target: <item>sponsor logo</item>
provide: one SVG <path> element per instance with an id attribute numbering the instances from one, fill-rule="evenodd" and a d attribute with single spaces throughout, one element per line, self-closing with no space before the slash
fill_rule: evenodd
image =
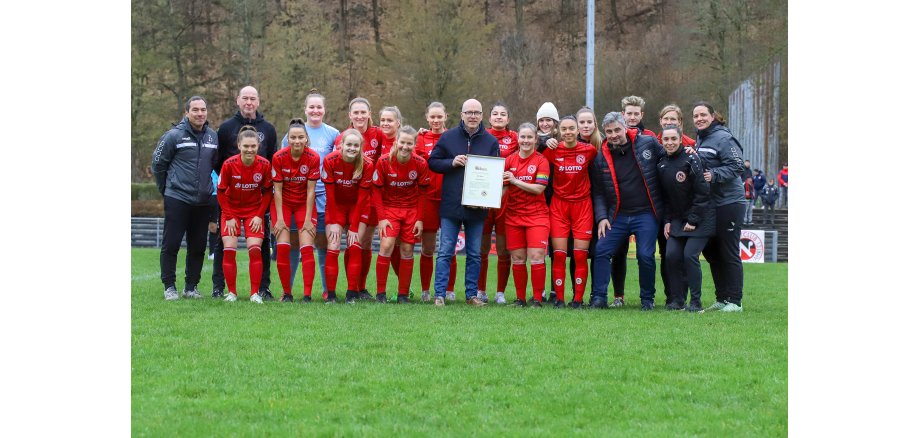
<path id="1" fill-rule="evenodd" d="M 390 181 L 390 185 L 394 187 L 405 187 L 410 186 L 414 184 L 414 181 L 398 181 L 400 182 L 394 181 Z"/>
<path id="2" fill-rule="evenodd" d="M 582 171 L 583 167 L 581 166 L 566 166 L 560 165 L 558 170 L 560 171 L 567 172 L 578 172 Z"/>
<path id="3" fill-rule="evenodd" d="M 263 175 L 260 173 L 256 173 L 253 175 L 253 179 L 256 183 L 261 182 Z"/>
<path id="4" fill-rule="evenodd" d="M 306 181 L 306 177 L 304 176 L 293 176 L 295 177 L 285 178 L 285 181 L 295 182 L 300 183 Z"/>
<path id="5" fill-rule="evenodd" d="M 282 172 L 285 173 L 290 173 L 291 171 L 290 169 L 286 168 L 282 168 Z"/>
<path id="6" fill-rule="evenodd" d="M 245 190 L 251 190 L 256 189 L 260 186 L 258 184 L 250 183 L 245 184 L 237 183 L 236 182 L 235 187 L 235 188 Z"/>
<path id="7" fill-rule="evenodd" d="M 557 161 L 564 161 L 564 157 L 559 157 L 554 159 Z"/>
<path id="8" fill-rule="evenodd" d="M 675 176 L 677 181 L 680 182 L 684 182 L 686 179 L 686 174 L 682 171 L 678 171 Z"/>
<path id="9" fill-rule="evenodd" d="M 418 175 L 416 171 L 414 170 L 413 170 L 409 172 L 408 176 L 411 180 L 415 180 L 416 179 Z"/>
<path id="10" fill-rule="evenodd" d="M 241 176 L 239 175 L 232 175 L 232 178 L 237 179 L 241 179 Z"/>
<path id="11" fill-rule="evenodd" d="M 652 156 L 652 155 L 650 150 L 647 150 L 643 151 L 642 155 L 645 160 L 650 160 Z"/>
<path id="12" fill-rule="evenodd" d="M 180 139 L 183 141 L 189 141 L 193 140 L 189 137 L 184 137 Z M 210 141 L 210 136 L 209 139 Z"/>
<path id="13" fill-rule="evenodd" d="M 527 169 L 528 174 L 529 173 L 533 173 L 536 171 L 537 167 L 534 165 L 529 165 Z"/>
<path id="14" fill-rule="evenodd" d="M 518 180 L 523 181 L 530 181 L 532 180 L 532 176 L 528 175 L 525 175 L 517 177 Z"/>
<path id="15" fill-rule="evenodd" d="M 341 171 L 334 171 L 334 174 L 337 175 L 343 175 L 343 172 Z"/>
<path id="16" fill-rule="evenodd" d="M 308 172 L 308 167 L 306 165 L 302 165 L 301 167 L 300 165 L 300 173 L 305 174 Z"/>
<path id="17" fill-rule="evenodd" d="M 580 154 L 576 156 L 576 162 L 579 164 L 584 164 L 585 162 L 585 156 Z"/>

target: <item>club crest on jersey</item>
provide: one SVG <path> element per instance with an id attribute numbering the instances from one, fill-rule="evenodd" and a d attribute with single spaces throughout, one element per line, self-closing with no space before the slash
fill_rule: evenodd
<path id="1" fill-rule="evenodd" d="M 579 164 L 584 164 L 585 162 L 585 156 L 580 154 L 576 156 L 576 162 Z"/>
<path id="2" fill-rule="evenodd" d="M 645 150 L 642 154 L 643 158 L 647 160 L 651 159 L 651 151 L 649 150 Z"/>
<path id="3" fill-rule="evenodd" d="M 577 285 L 581 285 L 582 284 L 582 280 L 581 278 L 577 278 L 576 277 L 575 282 Z"/>
<path id="4" fill-rule="evenodd" d="M 409 172 L 408 176 L 411 180 L 415 180 L 417 177 L 417 172 L 413 170 Z"/>
<path id="5" fill-rule="evenodd" d="M 686 174 L 682 171 L 678 171 L 675 176 L 677 181 L 680 182 L 684 182 L 686 179 Z"/>
<path id="6" fill-rule="evenodd" d="M 307 165 L 301 165 L 299 170 L 301 174 L 305 174 L 308 172 L 308 168 Z"/>
<path id="7" fill-rule="evenodd" d="M 370 143 L 371 147 L 375 149 L 377 148 L 378 144 L 379 144 L 377 139 L 372 139 Z"/>
<path id="8" fill-rule="evenodd" d="M 507 145 L 508 144 L 510 144 L 512 140 L 511 138 L 506 136 L 507 137 L 503 137 L 502 142 Z"/>
<path id="9" fill-rule="evenodd" d="M 527 169 L 527 172 L 530 173 L 534 173 L 536 170 L 536 166 L 534 165 L 529 165 Z"/>
<path id="10" fill-rule="evenodd" d="M 556 279 L 558 280 L 555 280 L 555 285 L 557 286 L 561 286 L 563 283 L 564 282 L 560 279 Z"/>
<path id="11" fill-rule="evenodd" d="M 261 181 L 262 179 L 262 174 L 260 173 L 257 173 L 253 174 L 253 180 L 257 183 Z"/>

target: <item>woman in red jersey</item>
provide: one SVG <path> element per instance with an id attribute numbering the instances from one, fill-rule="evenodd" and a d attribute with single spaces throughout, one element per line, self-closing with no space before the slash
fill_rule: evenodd
<path id="1" fill-rule="evenodd" d="M 675 104 L 669 104 L 662 108 L 659 114 L 660 118 L 660 126 L 676 125 L 683 128 L 682 113 L 681 109 Z M 695 146 L 695 140 L 682 133 L 681 136 L 681 145 L 685 147 L 690 146 Z M 662 144 L 662 132 L 657 135 L 658 142 Z"/>
<path id="2" fill-rule="evenodd" d="M 541 307 L 542 293 L 545 285 L 546 271 L 544 262 L 549 233 L 549 211 L 542 193 L 547 186 L 549 175 L 549 162 L 540 154 L 535 152 L 537 140 L 537 128 L 528 122 L 519 127 L 518 133 L 519 147 L 517 152 L 507 157 L 503 176 L 506 194 L 505 223 L 507 246 L 511 256 L 513 274 L 517 298 L 513 304 L 522 307 L 526 305 L 526 295 L 527 279 L 526 260 L 530 260 L 534 307 Z"/>
<path id="3" fill-rule="evenodd" d="M 256 128 L 246 125 L 240 131 L 237 138 L 237 143 L 240 153 L 224 161 L 218 181 L 217 195 L 221 210 L 221 232 L 224 255 L 222 264 L 229 292 L 224 301 L 232 302 L 237 300 L 236 281 L 237 268 L 236 263 L 236 251 L 238 244 L 238 236 L 245 235 L 249 256 L 250 284 L 251 288 L 250 301 L 261 304 L 262 300 L 258 293 L 263 268 L 261 249 L 264 233 L 262 214 L 268 207 L 271 200 L 271 164 L 264 157 L 258 156 L 259 140 Z"/>
<path id="4" fill-rule="evenodd" d="M 379 116 L 379 128 L 383 135 L 383 139 L 381 145 L 380 158 L 388 156 L 396 143 L 398 132 L 401 126 L 402 119 L 400 110 L 394 106 L 388 106 L 381 109 Z M 376 215 L 377 222 L 365 222 L 368 226 L 360 237 L 361 244 L 365 250 L 361 255 L 369 260 L 366 255 L 370 250 L 374 232 L 379 221 L 376 205 L 372 201 L 371 208 L 374 215 Z M 395 275 L 399 275 L 399 271 L 400 257 L 395 257 L 390 259 Z M 362 265 L 362 278 L 366 278 L 369 271 L 369 262 L 367 266 Z"/>
<path id="5" fill-rule="evenodd" d="M 563 307 L 565 303 L 564 298 L 565 268 L 567 240 L 570 232 L 574 239 L 573 247 L 574 269 L 574 298 L 571 304 L 572 308 L 581 308 L 588 270 L 587 258 L 593 230 L 593 215 L 588 168 L 591 161 L 597 155 L 597 149 L 590 144 L 578 141 L 578 131 L 576 117 L 566 116 L 560 122 L 559 127 L 562 143 L 558 148 L 544 150 L 544 156 L 554 169 L 554 193 L 550 205 L 550 234 L 554 250 L 552 273 L 553 284 L 556 295 L 555 307 Z"/>
<path id="6" fill-rule="evenodd" d="M 421 286 L 422 290 L 421 301 L 430 301 L 431 297 L 430 292 L 431 281 L 434 270 L 434 254 L 437 232 L 440 227 L 440 220 L 439 213 L 443 175 L 435 172 L 430 172 L 430 184 L 428 190 L 423 196 L 423 209 L 422 214 L 423 230 L 421 242 L 420 268 Z M 416 143 L 416 154 L 427 160 L 441 135 L 447 128 L 447 114 L 445 106 L 440 102 L 431 102 L 427 108 L 425 115 L 430 129 L 420 129 Z M 446 299 L 451 301 L 455 300 L 454 288 L 456 276 L 456 257 L 451 260 L 450 274 L 447 289 Z"/>
<path id="7" fill-rule="evenodd" d="M 312 150 L 304 121 L 298 118 L 291 121 L 287 134 L 288 146 L 275 153 L 272 160 L 272 180 L 274 188 L 274 201 L 271 206 L 272 232 L 275 236 L 277 244 L 277 262 L 278 272 L 284 292 L 281 302 L 293 302 L 291 290 L 291 228 L 289 222 L 292 217 L 296 227 L 301 258 L 304 287 L 303 302 L 310 302 L 315 272 L 315 265 L 312 251 L 316 236 L 317 212 L 315 208 L 316 183 L 320 176 L 320 155 Z"/>
<path id="8" fill-rule="evenodd" d="M 427 160 L 414 154 L 417 133 L 410 125 L 400 129 L 397 142 L 389 154 L 378 159 L 373 177 L 373 197 L 379 218 L 380 247 L 376 267 L 377 289 L 377 302 L 386 303 L 386 285 L 391 256 L 398 238 L 401 261 L 398 266 L 398 288 L 397 303 L 409 303 L 409 290 L 414 264 L 414 244 L 416 239 L 421 237 L 423 228 L 421 211 L 423 204 L 421 195 L 427 188 L 430 182 Z"/>
<path id="9" fill-rule="evenodd" d="M 363 137 L 356 129 L 348 129 L 342 134 L 340 150 L 333 151 L 324 159 L 321 176 L 327 190 L 326 231 L 328 246 L 326 269 L 328 290 L 326 303 L 336 302 L 336 287 L 339 268 L 337 259 L 340 252 L 342 232 L 347 231 L 346 268 L 348 287 L 346 294 L 346 302 L 352 304 L 359 298 L 357 287 L 362 262 L 361 253 L 362 249 L 358 237 L 367 225 L 360 219 L 368 214 L 370 199 L 371 178 L 373 173 L 373 162 L 362 155 Z"/>
<path id="10" fill-rule="evenodd" d="M 485 221 L 482 234 L 483 235 L 480 253 L 481 265 L 478 283 L 478 297 L 484 302 L 488 302 L 486 287 L 489 255 L 492 241 L 491 236 L 494 227 L 496 237 L 496 250 L 498 258 L 496 292 L 495 301 L 498 305 L 506 302 L 504 294 L 511 268 L 511 259 L 506 246 L 505 226 L 503 214 L 504 208 L 499 209 L 490 209 Z M 506 158 L 516 152 L 518 147 L 518 134 L 506 128 L 510 121 L 507 105 L 501 102 L 497 102 L 493 106 L 489 116 L 490 128 L 485 129 L 498 140 L 500 156 Z"/>

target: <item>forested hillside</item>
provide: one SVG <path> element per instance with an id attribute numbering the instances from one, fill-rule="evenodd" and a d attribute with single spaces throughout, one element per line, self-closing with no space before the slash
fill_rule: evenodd
<path id="1" fill-rule="evenodd" d="M 554 101 L 561 114 L 573 113 L 585 103 L 585 1 L 528 0 L 341 0 L 337 1 L 237 0 L 132 0 L 132 181 L 148 181 L 151 152 L 159 136 L 182 116 L 184 100 L 197 93 L 207 98 L 212 128 L 235 111 L 235 95 L 242 86 L 250 84 L 259 88 L 266 117 L 280 129 L 293 117 L 303 115 L 303 97 L 314 87 L 327 97 L 327 122 L 340 128 L 346 124 L 346 102 L 359 95 L 368 98 L 376 110 L 385 105 L 398 105 L 407 123 L 422 127 L 424 106 L 435 99 L 447 104 L 453 125 L 463 98 L 476 97 L 486 106 L 499 99 L 510 106 L 512 126 L 532 118 L 542 101 Z M 632 93 L 646 98 L 647 127 L 657 130 L 657 110 L 672 101 L 686 109 L 693 100 L 707 99 L 725 112 L 728 95 L 740 81 L 774 61 L 782 60 L 785 79 L 787 48 L 787 2 L 783 0 L 741 1 L 717 0 L 597 0 L 596 5 L 595 109 L 599 114 L 619 109 L 619 99 Z M 781 116 L 781 156 L 786 157 L 785 108 Z M 786 97 L 786 79 L 781 92 Z"/>

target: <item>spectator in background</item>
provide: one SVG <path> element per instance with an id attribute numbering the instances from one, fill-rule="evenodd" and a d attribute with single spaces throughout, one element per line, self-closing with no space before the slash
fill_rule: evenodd
<path id="1" fill-rule="evenodd" d="M 217 130 L 218 144 L 218 161 L 214 169 L 220 171 L 224 162 L 231 157 L 240 153 L 237 143 L 237 137 L 242 127 L 247 125 L 255 127 L 259 142 L 258 155 L 264 158 L 270 163 L 274 154 L 277 150 L 277 137 L 275 127 L 265 119 L 263 114 L 257 111 L 260 105 L 260 98 L 257 90 L 251 86 L 241 88 L 236 101 L 239 109 L 233 116 L 223 122 Z M 270 249 L 271 239 L 270 226 L 264 226 L 263 230 L 264 236 L 261 242 L 262 269 L 259 290 L 259 294 L 263 299 L 272 300 L 273 296 L 269 290 L 270 279 L 271 253 Z M 214 272 L 213 276 L 220 279 L 218 289 L 216 281 L 211 296 L 216 298 L 223 297 L 223 287 L 224 281 L 222 257 L 224 252 L 219 252 L 215 254 L 213 266 Z M 262 221 L 266 224 L 271 223 L 267 206 Z"/>
<path id="2" fill-rule="evenodd" d="M 777 187 L 774 184 L 774 179 L 771 178 L 764 188 L 760 195 L 764 208 L 763 224 L 766 225 L 768 216 L 771 225 L 774 224 L 774 205 L 779 196 Z"/>
<path id="3" fill-rule="evenodd" d="M 753 178 L 754 190 L 754 197 L 755 203 L 758 198 L 760 198 L 763 190 L 766 184 L 766 179 L 763 175 L 761 169 L 755 169 Z M 761 199 L 761 206 L 763 205 L 763 201 Z"/>
<path id="4" fill-rule="evenodd" d="M 202 298 L 197 289 L 206 249 L 210 207 L 209 200 L 213 189 L 209 175 L 217 161 L 217 134 L 207 125 L 207 104 L 201 96 L 192 96 L 187 103 L 185 116 L 181 122 L 173 127 L 163 135 L 153 153 L 151 169 L 154 175 L 158 190 L 164 198 L 164 233 L 160 256 L 161 280 L 165 287 L 164 294 L 165 300 L 178 300 L 179 295 L 175 285 L 177 257 L 184 235 L 187 242 L 184 296 L 188 298 Z"/>
<path id="5" fill-rule="evenodd" d="M 776 179 L 777 179 L 780 191 L 780 195 L 781 199 L 780 207 L 788 209 L 788 164 L 784 162 L 782 170 L 778 174 Z"/>
<path id="6" fill-rule="evenodd" d="M 746 201 L 743 225 L 748 225 L 752 224 L 753 208 L 755 200 L 753 178 L 753 174 L 751 168 L 751 164 L 749 160 L 744 160 L 744 169 L 741 176 L 744 187 L 744 193 Z"/>

